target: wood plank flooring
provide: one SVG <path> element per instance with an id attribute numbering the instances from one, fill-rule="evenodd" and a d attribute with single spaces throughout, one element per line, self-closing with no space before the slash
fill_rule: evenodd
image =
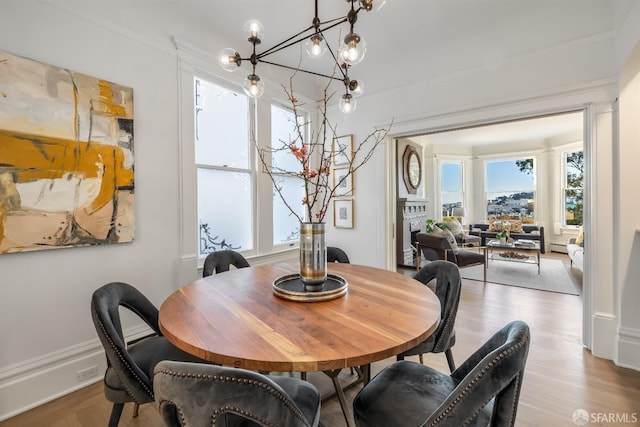
<path id="1" fill-rule="evenodd" d="M 494 332 L 508 322 L 517 319 L 527 322 L 531 329 L 532 338 L 516 423 L 519 427 L 560 426 L 575 426 L 571 416 L 578 408 L 593 413 L 635 414 L 640 420 L 640 372 L 617 367 L 612 362 L 594 357 L 581 345 L 582 302 L 580 296 L 575 296 L 465 280 L 456 324 L 457 342 L 453 350 L 456 363 L 460 364 Z M 104 397 L 100 382 L 0 423 L 2 427 L 32 427 L 106 426 L 112 406 Z M 127 404 L 119 426 L 163 426 L 154 404 L 142 405 L 139 418 L 132 418 L 133 405 Z M 334 399 L 323 404 L 321 420 L 325 427 L 345 426 L 338 401 Z M 449 372 L 444 354 L 426 354 L 424 363 L 444 372 Z M 323 391 L 329 391 L 332 386 L 325 375 L 310 373 L 308 378 Z M 388 359 L 372 365 L 373 376 L 395 359 Z M 360 388 L 356 387 L 346 393 L 351 400 Z M 566 258 L 566 267 L 570 268 L 566 255 L 551 254 L 547 256 Z M 342 370 L 345 382 L 349 379 L 349 370 Z M 612 426 L 625 424 L 607 422 L 598 425 Z M 578 284 L 581 277 L 571 270 Z"/>

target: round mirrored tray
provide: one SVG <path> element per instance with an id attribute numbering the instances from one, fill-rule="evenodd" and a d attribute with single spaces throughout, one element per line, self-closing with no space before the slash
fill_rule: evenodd
<path id="1" fill-rule="evenodd" d="M 324 301 L 338 298 L 346 294 L 348 285 L 345 279 L 339 276 L 331 274 L 327 274 L 327 278 L 322 289 L 318 291 L 307 291 L 298 273 L 296 273 L 283 276 L 276 279 L 273 283 L 273 291 L 276 296 L 284 299 L 301 302 L 311 302 Z"/>

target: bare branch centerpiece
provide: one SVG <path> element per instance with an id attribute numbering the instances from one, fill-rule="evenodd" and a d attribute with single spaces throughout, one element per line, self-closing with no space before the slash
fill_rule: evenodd
<path id="1" fill-rule="evenodd" d="M 304 103 L 294 96 L 292 76 L 288 87 L 283 87 L 290 105 L 283 106 L 291 111 L 296 119 L 292 125 L 293 132 L 288 140 L 279 140 L 279 143 L 267 148 L 258 148 L 258 155 L 265 173 L 270 177 L 276 192 L 290 212 L 300 221 L 300 278 L 304 285 L 306 291 L 321 291 L 327 279 L 327 270 L 325 228 L 324 220 L 332 200 L 336 195 L 338 190 L 355 172 L 369 161 L 377 148 L 386 138 L 390 127 L 373 129 L 361 142 L 349 147 L 342 147 L 332 143 L 337 137 L 337 129 L 328 119 L 327 110 L 332 94 L 328 93 L 329 85 L 325 86 L 323 98 L 317 101 L 316 109 L 319 117 L 317 126 L 312 126 L 311 120 L 300 120 Z M 277 178 L 282 176 L 298 178 L 305 191 L 302 200 L 287 200 Z M 271 160 L 276 153 L 288 153 L 297 160 L 295 169 L 286 169 L 274 164 Z M 348 160 L 347 164 L 339 165 L 346 170 L 337 182 L 332 182 L 331 175 L 334 155 Z M 297 208 L 301 203 L 304 207 L 304 214 L 300 214 Z"/>

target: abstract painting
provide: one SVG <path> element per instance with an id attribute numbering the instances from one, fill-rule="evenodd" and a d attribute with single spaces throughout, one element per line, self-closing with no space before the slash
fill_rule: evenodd
<path id="1" fill-rule="evenodd" d="M 70 247 L 130 242 L 134 239 L 134 221 L 133 90 L 122 85 L 0 51 L 0 254 Z"/>

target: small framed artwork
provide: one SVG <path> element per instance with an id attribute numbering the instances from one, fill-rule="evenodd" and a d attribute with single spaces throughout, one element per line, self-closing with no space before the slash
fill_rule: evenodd
<path id="1" fill-rule="evenodd" d="M 335 165 L 346 164 L 350 164 L 353 154 L 353 134 L 348 134 L 350 135 L 340 136 L 333 139 L 333 162 Z"/>
<path id="2" fill-rule="evenodd" d="M 333 185 L 335 188 L 335 197 L 349 196 L 353 196 L 353 173 L 349 174 L 350 170 L 349 168 L 337 168 L 333 170 Z"/>
<path id="3" fill-rule="evenodd" d="M 353 205 L 353 200 L 349 199 L 350 200 L 334 200 L 334 227 L 339 228 L 354 228 Z"/>

